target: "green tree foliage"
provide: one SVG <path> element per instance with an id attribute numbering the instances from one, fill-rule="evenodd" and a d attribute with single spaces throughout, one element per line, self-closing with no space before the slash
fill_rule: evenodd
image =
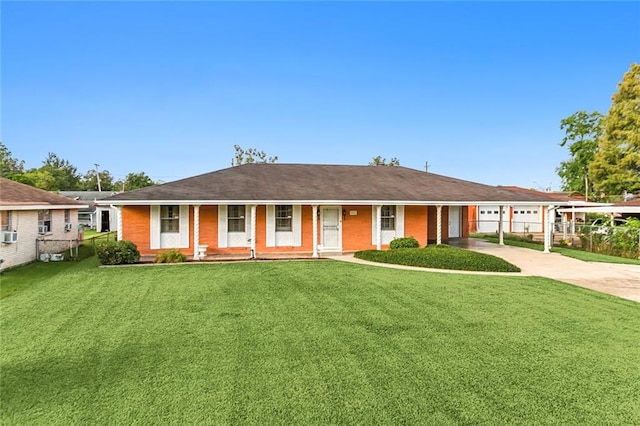
<path id="1" fill-rule="evenodd" d="M 117 189 L 126 191 L 130 191 L 150 186 L 155 185 L 155 182 L 148 176 L 143 172 L 137 173 L 130 173 L 126 175 L 124 182 L 121 181 L 116 184 Z"/>
<path id="2" fill-rule="evenodd" d="M 565 131 L 565 136 L 560 143 L 560 146 L 569 148 L 570 156 L 569 160 L 561 162 L 561 164 L 556 170 L 562 181 L 562 189 L 565 191 L 576 191 L 588 195 L 592 193 L 593 184 L 585 182 L 585 177 L 587 177 L 589 165 L 592 161 L 598 148 L 598 141 L 601 137 L 603 133 L 603 115 L 597 111 L 589 113 L 585 111 L 579 111 L 568 117 L 562 120 L 560 128 Z"/>
<path id="3" fill-rule="evenodd" d="M 232 162 L 232 166 L 235 166 L 243 164 L 256 163 L 274 163 L 278 161 L 278 157 L 268 157 L 264 151 L 259 151 L 254 148 L 250 148 L 245 150 L 238 145 L 234 145 L 235 154 Z"/>
<path id="4" fill-rule="evenodd" d="M 16 180 L 15 177 L 24 173 L 24 161 L 13 157 L 11 152 L 1 140 L 0 143 L 0 176 L 4 177 L 8 179 Z"/>
<path id="5" fill-rule="evenodd" d="M 81 189 L 89 191 L 98 191 L 98 182 L 95 169 L 89 169 L 83 176 L 81 180 Z M 118 190 L 114 178 L 108 170 L 99 170 L 100 184 L 100 189 L 103 191 L 114 191 Z"/>
<path id="6" fill-rule="evenodd" d="M 393 157 L 389 160 L 380 156 L 377 156 L 372 159 L 372 161 L 367 165 L 372 166 L 400 166 L 400 162 L 398 158 L 394 157 Z"/>
<path id="7" fill-rule="evenodd" d="M 26 171 L 24 175 L 27 181 L 39 188 L 50 191 L 76 190 L 80 189 L 80 177 L 75 166 L 74 166 L 67 160 L 59 158 L 55 153 L 49 152 L 41 167 L 37 169 L 33 168 Z"/>
<path id="8" fill-rule="evenodd" d="M 634 63 L 618 85 L 618 91 L 612 96 L 612 104 L 608 114 L 604 121 L 604 134 L 599 143 L 599 147 L 589 168 L 589 172 L 594 182 L 595 189 L 609 196 L 621 195 L 624 191 L 631 192 L 640 192 L 640 64 Z"/>

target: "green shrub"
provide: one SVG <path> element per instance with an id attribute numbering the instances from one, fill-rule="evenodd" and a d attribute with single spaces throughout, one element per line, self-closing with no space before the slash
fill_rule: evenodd
<path id="1" fill-rule="evenodd" d="M 98 256 L 99 260 L 102 265 L 110 265 L 131 264 L 139 262 L 140 254 L 135 244 L 130 241 L 122 240 L 120 241 L 109 241 L 96 244 L 96 253 Z"/>
<path id="2" fill-rule="evenodd" d="M 417 240 L 412 236 L 409 237 L 395 238 L 390 242 L 390 249 L 409 248 L 418 248 L 419 244 Z"/>
<path id="3" fill-rule="evenodd" d="M 519 272 L 520 268 L 494 256 L 445 245 L 430 245 L 425 248 L 404 248 L 384 251 L 370 250 L 357 252 L 353 255 L 357 258 L 376 262 L 441 269 L 498 272 Z"/>
<path id="4" fill-rule="evenodd" d="M 186 261 L 188 258 L 177 249 L 171 249 L 166 251 L 160 252 L 156 255 L 155 263 L 181 263 Z"/>

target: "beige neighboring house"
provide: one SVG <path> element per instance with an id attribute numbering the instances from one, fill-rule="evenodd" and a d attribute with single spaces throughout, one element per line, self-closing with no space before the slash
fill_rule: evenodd
<path id="1" fill-rule="evenodd" d="M 0 177 L 0 268 L 4 269 L 30 262 L 36 259 L 36 240 L 76 240 L 78 236 L 78 210 L 87 207 L 86 203 L 79 202 L 56 194 Z"/>

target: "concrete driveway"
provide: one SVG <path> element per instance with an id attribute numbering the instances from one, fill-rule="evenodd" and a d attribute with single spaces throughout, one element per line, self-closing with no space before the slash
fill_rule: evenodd
<path id="1" fill-rule="evenodd" d="M 605 293 L 640 302 L 640 265 L 628 265 L 592 262 L 586 262 L 561 255 L 557 253 L 545 253 L 529 249 L 511 246 L 504 246 L 475 239 L 466 239 L 459 246 L 475 251 L 490 254 L 501 258 L 521 268 L 522 274 L 547 277 Z"/>
<path id="2" fill-rule="evenodd" d="M 530 249 L 511 246 L 502 246 L 476 239 L 459 240 L 455 245 L 467 249 L 500 257 L 521 268 L 522 273 L 498 273 L 463 271 L 452 271 L 387 264 L 365 261 L 355 258 L 351 255 L 333 256 L 334 259 L 377 266 L 413 270 L 425 270 L 449 273 L 459 273 L 485 275 L 496 275 L 541 276 L 557 280 L 635 301 L 640 303 L 640 265 L 626 265 L 605 263 L 587 262 L 563 256 L 557 253 L 545 253 Z"/>

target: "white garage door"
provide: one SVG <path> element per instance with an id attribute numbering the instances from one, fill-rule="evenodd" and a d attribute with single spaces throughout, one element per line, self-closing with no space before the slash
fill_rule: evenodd
<path id="1" fill-rule="evenodd" d="M 542 209 L 538 206 L 523 206 L 513 205 L 513 232 L 543 232 L 542 223 Z"/>
<path id="2" fill-rule="evenodd" d="M 478 224 L 477 229 L 479 233 L 494 233 L 498 231 L 499 217 L 499 206 L 495 205 L 490 205 L 486 206 L 478 206 Z M 503 228 L 504 232 L 509 232 L 509 216 L 507 207 L 503 207 Z"/>

